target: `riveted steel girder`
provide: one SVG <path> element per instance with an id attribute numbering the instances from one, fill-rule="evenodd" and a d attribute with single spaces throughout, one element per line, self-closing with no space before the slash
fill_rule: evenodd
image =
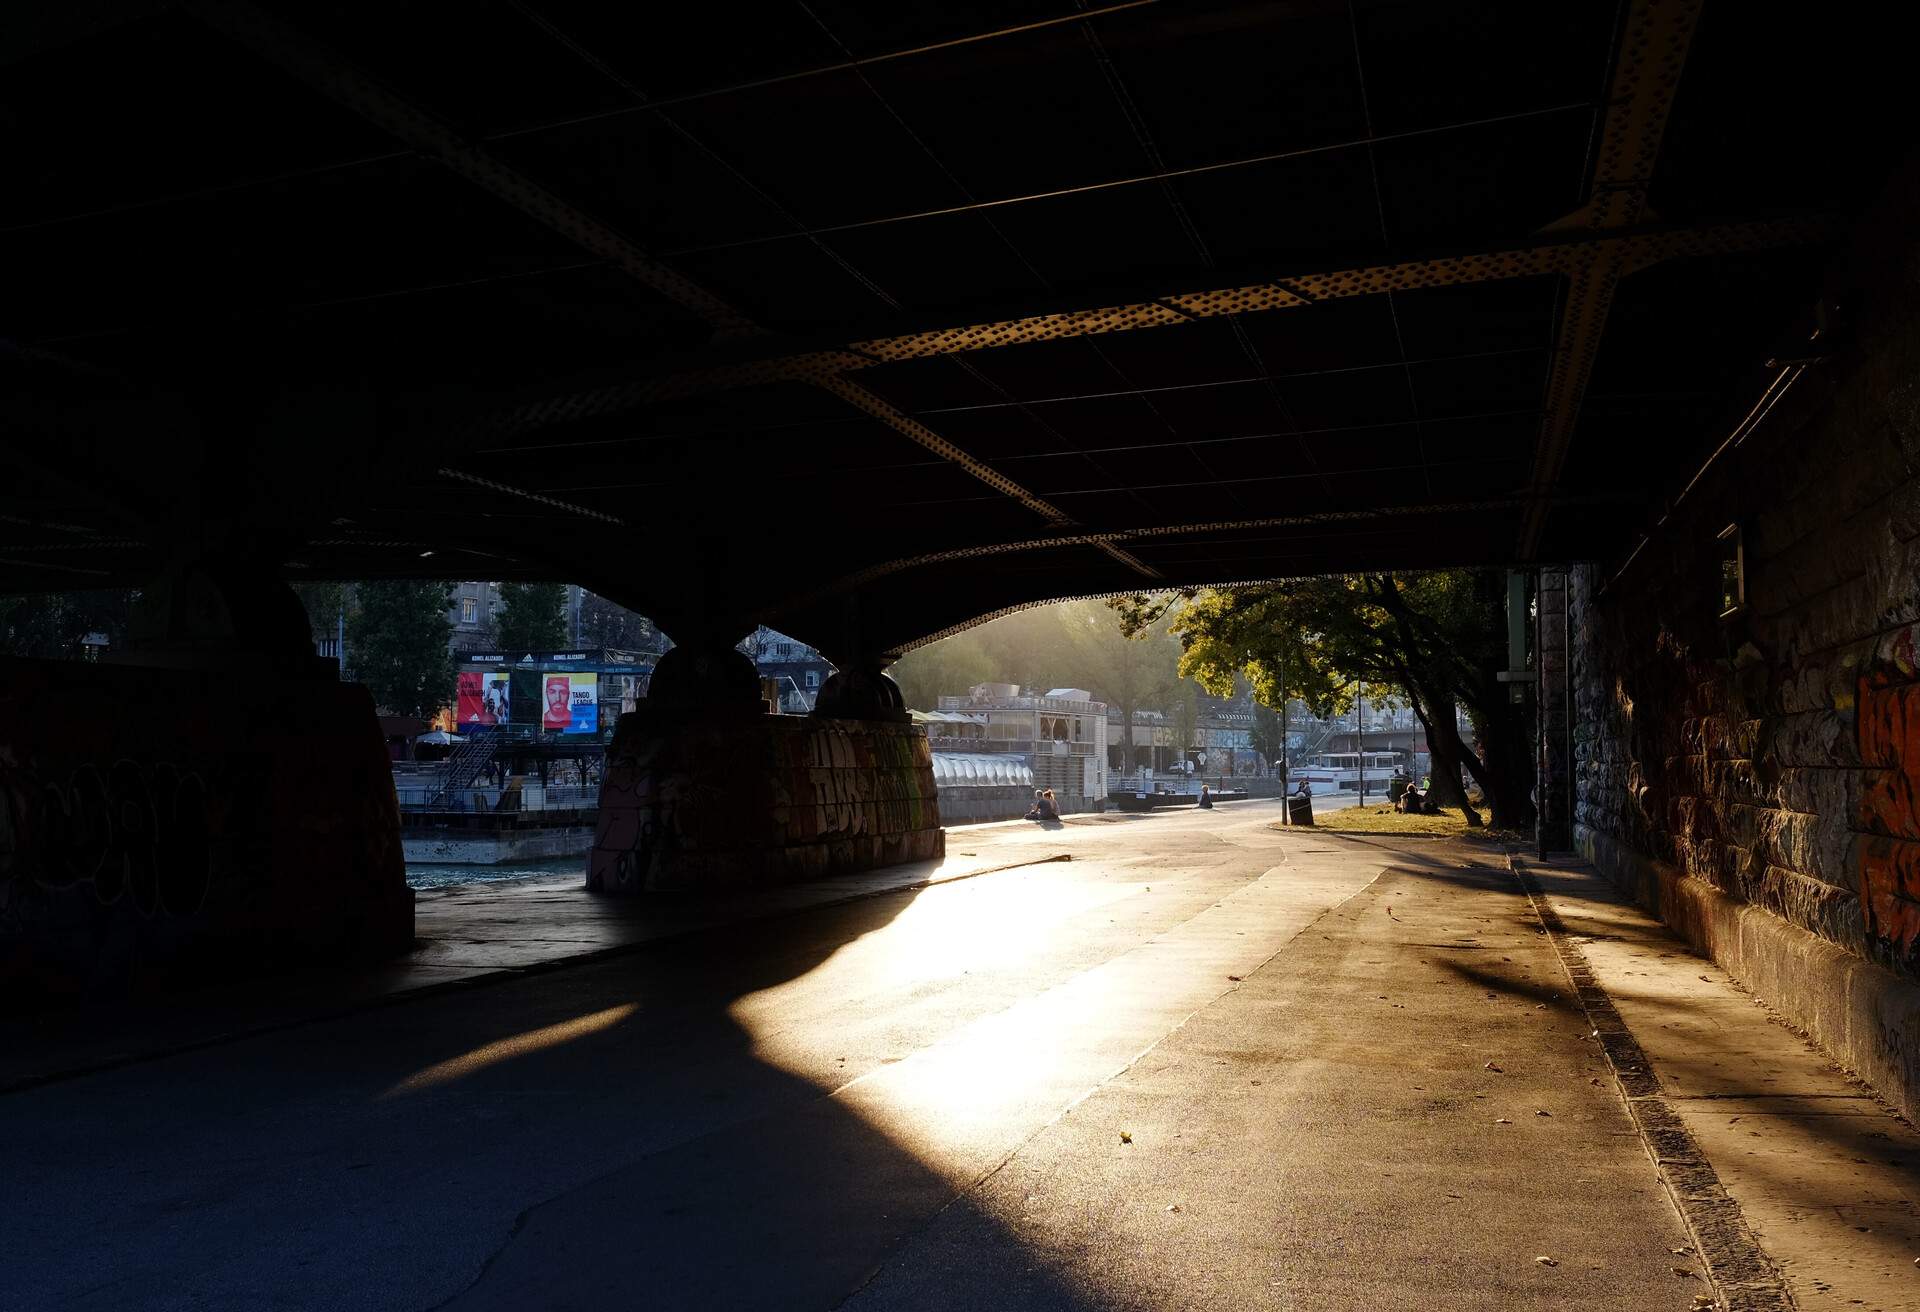
<path id="1" fill-rule="evenodd" d="M 1839 233 L 1839 221 L 1820 216 L 1600 234 L 1553 233 L 1525 245 L 1331 270 L 1288 273 L 1266 281 L 1197 290 L 1170 289 L 1165 295 L 1108 306 L 992 320 L 848 342 L 843 346 L 691 369 L 571 392 L 479 416 L 462 425 L 464 437 L 509 436 L 715 391 L 789 381 L 813 383 L 883 364 L 994 349 L 1003 346 L 1141 330 L 1239 314 L 1289 309 L 1340 298 L 1558 274 L 1577 278 L 1604 264 L 1616 277 L 1669 259 L 1814 244 Z"/>
<path id="2" fill-rule="evenodd" d="M 1554 227 L 1599 232 L 1620 230 L 1639 223 L 1645 213 L 1647 190 L 1703 0 L 1635 0 L 1628 12 L 1613 72 L 1587 206 Z M 1556 334 L 1544 416 L 1531 479 L 1532 501 L 1523 522 L 1518 549 L 1520 559 L 1533 559 L 1543 534 L 1550 495 L 1562 472 L 1620 277 L 1640 265 L 1619 248 L 1607 247 L 1571 275 Z"/>

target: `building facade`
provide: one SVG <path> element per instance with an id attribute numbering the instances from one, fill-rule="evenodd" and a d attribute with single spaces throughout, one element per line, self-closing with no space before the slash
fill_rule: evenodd
<path id="1" fill-rule="evenodd" d="M 969 750 L 1023 756 L 1030 769 L 1034 788 L 1052 788 L 1064 812 L 1103 809 L 1108 792 L 1109 772 L 1107 743 L 1108 708 L 1083 689 L 1024 690 L 1016 684 L 985 683 L 974 686 L 965 696 L 941 696 L 939 712 L 979 727 L 983 733 L 965 732 Z"/>
<path id="2" fill-rule="evenodd" d="M 833 664 L 808 644 L 761 625 L 753 634 L 739 644 L 739 649 L 752 658 L 762 679 L 773 680 L 778 690 L 778 706 L 781 713 L 806 714 L 812 711 L 820 688 L 835 670 Z"/>
<path id="3" fill-rule="evenodd" d="M 454 629 L 449 640 L 450 650 L 457 654 L 489 649 L 495 646 L 495 625 L 504 605 L 498 581 L 460 581 L 453 584 L 453 595 L 449 602 L 448 617 Z M 568 645 L 578 645 L 580 641 L 580 615 L 584 589 L 578 585 L 566 585 L 564 608 Z"/>

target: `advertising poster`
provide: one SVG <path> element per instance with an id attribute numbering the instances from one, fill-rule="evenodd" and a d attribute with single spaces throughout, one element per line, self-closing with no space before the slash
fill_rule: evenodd
<path id="1" fill-rule="evenodd" d="M 548 730 L 566 732 L 571 726 L 570 681 L 574 677 L 566 674 L 544 674 L 543 682 L 542 726 Z"/>
<path id="2" fill-rule="evenodd" d="M 502 672 L 485 671 L 481 673 L 482 687 L 482 724 L 506 725 L 512 722 L 513 718 L 510 712 L 508 676 Z"/>
<path id="3" fill-rule="evenodd" d="M 458 674 L 456 713 L 460 726 L 492 726 L 510 723 L 507 678 L 505 674 L 482 671 L 463 671 Z"/>
<path id="4" fill-rule="evenodd" d="M 576 733 L 597 733 L 597 675 L 590 673 L 577 673 L 569 676 L 570 684 L 569 704 L 570 708 L 570 721 L 567 732 Z"/>
<path id="5" fill-rule="evenodd" d="M 503 677 L 510 682 L 508 702 L 512 723 L 524 725 L 539 725 L 543 723 L 545 712 L 543 701 L 544 693 L 544 677 L 540 671 L 516 670 Z"/>
<path id="6" fill-rule="evenodd" d="M 491 723 L 482 719 L 482 675 L 478 672 L 460 672 L 457 676 L 456 718 L 460 725 Z"/>

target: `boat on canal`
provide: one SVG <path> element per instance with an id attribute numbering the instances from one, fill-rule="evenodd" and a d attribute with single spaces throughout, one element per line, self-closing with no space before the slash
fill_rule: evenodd
<path id="1" fill-rule="evenodd" d="M 1363 753 L 1326 753 L 1310 757 L 1306 761 L 1292 764 L 1289 770 L 1289 784 L 1294 786 L 1303 781 L 1309 784 L 1313 793 L 1317 795 L 1359 791 L 1363 773 L 1369 794 L 1386 792 L 1388 781 L 1395 769 L 1407 764 L 1401 753 L 1389 751 Z"/>

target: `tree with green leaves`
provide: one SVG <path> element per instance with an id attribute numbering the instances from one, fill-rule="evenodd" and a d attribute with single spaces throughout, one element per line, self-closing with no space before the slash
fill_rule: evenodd
<path id="1" fill-rule="evenodd" d="M 935 710 L 942 695 L 961 695 L 976 684 L 1001 678 L 1001 672 L 984 647 L 978 629 L 922 646 L 906 654 L 887 671 L 900 687 L 905 704 L 912 709 Z"/>
<path id="2" fill-rule="evenodd" d="M 136 590 L 119 589 L 35 594 L 0 597 L 0 654 L 57 659 L 86 659 L 87 649 L 84 641 L 90 634 L 104 634 L 108 651 L 125 647 Z"/>
<path id="3" fill-rule="evenodd" d="M 296 582 L 291 585 L 307 614 L 312 637 L 316 640 L 335 638 L 340 618 L 351 610 L 352 602 L 352 590 L 349 584 L 338 581 L 320 581 L 316 582 Z"/>
<path id="4" fill-rule="evenodd" d="M 564 617 L 566 585 L 557 583 L 501 583 L 499 590 L 503 604 L 496 626 L 496 644 L 500 650 L 529 652 L 555 650 L 567 644 L 567 628 Z"/>
<path id="5" fill-rule="evenodd" d="M 353 678 L 369 687 L 376 704 L 392 714 L 428 717 L 453 699 L 456 664 L 448 649 L 453 626 L 447 614 L 454 589 L 444 581 L 365 581 L 356 588 L 358 607 L 349 620 L 348 639 Z"/>
<path id="6" fill-rule="evenodd" d="M 579 643 L 582 647 L 653 650 L 661 646 L 661 635 L 649 618 L 588 590 L 582 594 L 579 612 Z"/>
<path id="7" fill-rule="evenodd" d="M 1282 759 L 1285 753 L 1285 729 L 1280 715 L 1275 709 L 1256 701 L 1249 736 L 1250 744 L 1255 752 L 1260 755 L 1264 773 L 1274 762 Z"/>
<path id="8" fill-rule="evenodd" d="M 1075 684 L 1084 684 L 1100 700 L 1121 711 L 1125 768 L 1132 769 L 1135 763 L 1134 718 L 1137 711 L 1165 709 L 1179 691 L 1179 645 L 1162 624 L 1149 625 L 1130 637 L 1110 609 L 1101 604 L 1080 602 L 1061 609 L 1074 643 Z"/>
<path id="9" fill-rule="evenodd" d="M 1217 694 L 1230 689 L 1236 674 L 1248 677 L 1258 700 L 1269 707 L 1295 696 L 1324 715 L 1338 715 L 1363 694 L 1369 702 L 1402 701 L 1411 706 L 1425 730 L 1433 761 L 1434 799 L 1481 823 L 1458 781 L 1464 767 L 1490 802 L 1494 825 L 1519 828 L 1532 823 L 1532 763 L 1528 749 L 1526 707 L 1514 705 L 1497 674 L 1507 663 L 1501 607 L 1506 593 L 1497 571 L 1449 570 L 1399 575 L 1373 574 L 1287 580 L 1249 587 L 1127 599 L 1116 604 L 1132 629 L 1163 619 L 1183 645 L 1181 672 Z M 1455 713 L 1462 707 L 1475 729 L 1479 748 L 1469 747 L 1459 732 Z"/>
<path id="10" fill-rule="evenodd" d="M 1166 723 L 1171 741 L 1174 762 L 1184 766 L 1194 748 L 1198 727 L 1198 707 L 1193 684 L 1183 681 L 1176 684 L 1166 706 Z M 1230 684 L 1225 693 L 1216 695 L 1231 695 L 1232 689 Z"/>

